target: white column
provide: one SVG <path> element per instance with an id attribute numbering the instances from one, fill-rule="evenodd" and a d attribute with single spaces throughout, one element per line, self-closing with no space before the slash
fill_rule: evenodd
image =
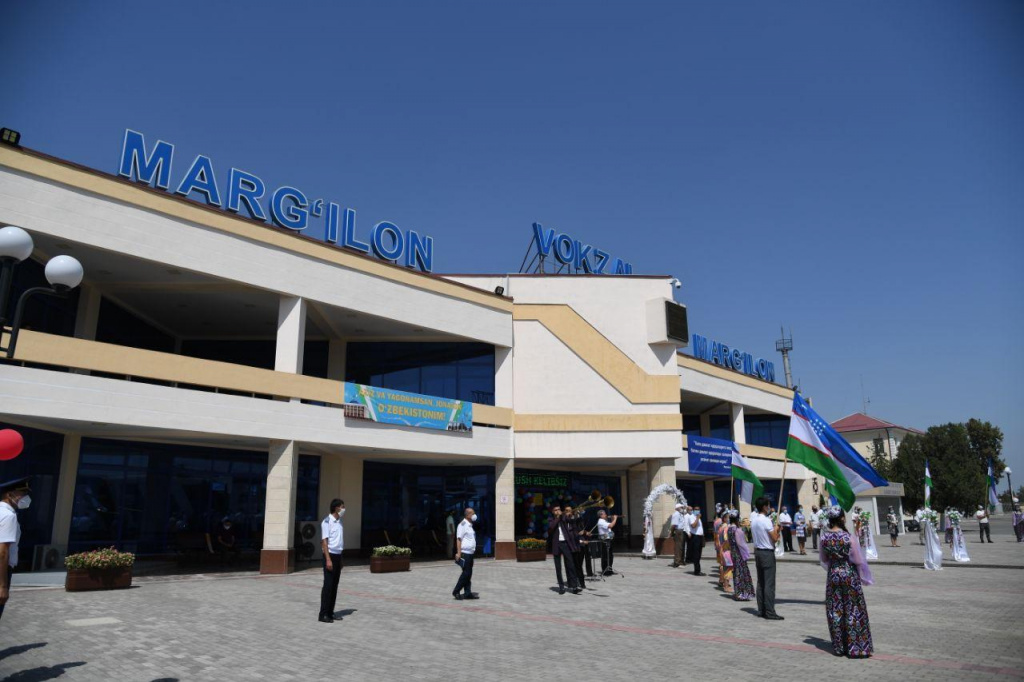
<path id="1" fill-rule="evenodd" d="M 288 573 L 293 570 L 294 562 L 293 550 L 294 538 L 294 516 L 298 461 L 298 444 L 294 441 L 281 441 L 275 440 L 270 443 L 268 459 L 268 471 L 266 491 L 264 537 L 261 555 L 261 573 Z"/>
<path id="2" fill-rule="evenodd" d="M 300 297 L 281 296 L 279 304 L 275 365 L 275 371 L 287 372 L 298 374 L 302 372 L 306 322 L 306 300 Z"/>
<path id="3" fill-rule="evenodd" d="M 56 495 L 56 504 L 53 518 L 51 543 L 66 550 L 69 541 L 69 537 L 80 453 L 81 435 L 66 435 L 64 436 Z"/>
<path id="4" fill-rule="evenodd" d="M 495 406 L 510 408 L 514 407 L 513 396 L 513 352 L 511 348 L 495 347 Z"/>
<path id="5" fill-rule="evenodd" d="M 710 437 L 711 432 L 710 421 L 710 414 L 707 413 L 699 415 L 700 425 L 700 435 L 703 437 Z"/>
<path id="6" fill-rule="evenodd" d="M 495 500 L 494 507 L 496 511 L 495 526 L 495 540 L 494 553 L 495 559 L 514 559 L 516 555 L 515 548 L 515 502 L 514 459 L 503 459 L 495 461 Z"/>
<path id="7" fill-rule="evenodd" d="M 75 321 L 74 337 L 82 339 L 95 340 L 102 297 L 98 289 L 92 285 L 82 284 L 80 292 Z M 71 373 L 86 375 L 90 374 L 89 370 L 79 369 L 72 369 Z"/>
<path id="8" fill-rule="evenodd" d="M 731 418 L 732 440 L 737 443 L 746 443 L 744 415 L 744 407 L 742 404 L 730 403 L 731 413 Z"/>
<path id="9" fill-rule="evenodd" d="M 328 347 L 328 359 L 327 378 L 336 381 L 345 381 L 345 377 L 347 350 L 347 341 L 340 339 L 330 339 Z M 346 509 L 346 516 L 350 513 Z"/>
<path id="10" fill-rule="evenodd" d="M 662 495 L 655 501 L 652 511 L 652 523 L 656 540 L 670 538 L 670 530 L 669 523 L 671 515 L 674 511 L 675 500 L 670 496 Z M 648 481 L 651 489 L 663 484 L 676 485 L 674 459 L 669 458 L 665 459 L 651 459 L 646 461 Z"/>

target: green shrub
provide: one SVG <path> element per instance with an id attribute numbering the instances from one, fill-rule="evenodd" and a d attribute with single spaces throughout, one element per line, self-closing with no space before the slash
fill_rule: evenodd
<path id="1" fill-rule="evenodd" d="M 546 549 L 547 545 L 546 540 L 535 538 L 522 538 L 517 541 L 517 548 L 529 550 Z"/>
<path id="2" fill-rule="evenodd" d="M 69 555 L 65 559 L 65 567 L 69 569 L 91 569 L 124 568 L 130 567 L 134 564 L 135 554 L 128 552 L 121 552 L 112 547 L 104 549 L 100 549 Z"/>
<path id="3" fill-rule="evenodd" d="M 411 548 L 395 546 L 393 545 L 387 545 L 373 548 L 372 553 L 372 557 L 387 557 L 410 556 L 412 551 Z"/>

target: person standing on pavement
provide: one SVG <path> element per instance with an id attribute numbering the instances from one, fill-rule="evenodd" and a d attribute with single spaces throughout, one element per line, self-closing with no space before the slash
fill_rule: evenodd
<path id="1" fill-rule="evenodd" d="M 775 597 L 776 565 L 775 546 L 780 536 L 780 525 L 772 523 L 770 516 L 771 502 L 769 498 L 763 496 L 755 501 L 756 512 L 751 515 L 751 530 L 755 547 L 755 561 L 757 577 L 756 598 L 759 617 L 771 620 L 783 620 L 784 618 L 775 612 Z"/>
<path id="2" fill-rule="evenodd" d="M 818 542 L 820 531 L 820 520 L 819 511 L 817 506 L 812 506 L 812 512 L 809 521 L 811 531 L 812 543 L 813 541 L 812 550 L 818 550 Z"/>
<path id="3" fill-rule="evenodd" d="M 611 523 L 607 519 L 607 512 L 602 508 L 598 513 L 597 530 L 598 536 L 602 543 L 601 569 L 602 575 L 609 575 L 613 570 L 614 553 L 612 547 L 612 541 L 614 534 L 613 529 L 619 519 L 618 515 L 613 515 Z"/>
<path id="4" fill-rule="evenodd" d="M 792 537 L 792 519 L 788 512 L 788 507 L 782 506 L 781 512 L 778 516 L 778 522 L 782 530 L 783 548 L 783 552 L 793 552 Z"/>
<path id="5" fill-rule="evenodd" d="M 453 597 L 458 600 L 469 599 L 478 599 L 479 595 L 471 590 L 471 585 L 476 544 L 475 530 L 472 524 L 479 519 L 472 508 L 467 507 L 464 512 L 464 517 L 457 528 L 456 533 L 456 563 L 462 567 L 462 572 L 453 592 Z"/>
<path id="6" fill-rule="evenodd" d="M 988 542 L 992 543 L 990 532 L 990 521 L 988 512 L 983 505 L 978 505 L 978 510 L 975 515 L 979 523 L 980 542 L 984 543 L 987 537 Z"/>
<path id="7" fill-rule="evenodd" d="M 342 569 L 343 529 L 341 518 L 345 514 L 344 502 L 340 499 L 334 498 L 330 505 L 330 512 L 321 523 L 321 546 L 323 554 L 323 561 L 324 581 L 322 586 L 320 611 L 318 619 L 320 622 L 333 623 L 338 586 Z"/>
<path id="8" fill-rule="evenodd" d="M 448 558 L 454 558 L 455 554 L 455 533 L 456 525 L 454 519 L 454 510 L 449 510 L 445 520 L 446 536 L 446 546 L 445 550 Z"/>
<path id="9" fill-rule="evenodd" d="M 12 574 L 19 561 L 18 550 L 21 534 L 20 526 L 15 509 L 25 510 L 29 507 L 31 500 L 30 496 L 29 479 L 25 477 L 0 484 L 0 618 L 9 599 Z"/>
<path id="10" fill-rule="evenodd" d="M 892 547 L 899 547 L 898 541 L 899 529 L 899 519 L 892 506 L 889 506 L 886 519 Z"/>
<path id="11" fill-rule="evenodd" d="M 581 592 L 577 576 L 576 563 L 574 554 L 578 544 L 574 525 L 570 517 L 571 508 L 567 505 L 565 515 L 559 506 L 555 505 L 552 509 L 552 517 L 549 523 L 549 536 L 552 541 L 552 553 L 554 561 L 559 594 L 565 594 L 565 582 L 563 578 L 562 568 L 563 562 L 570 591 L 577 595 Z"/>
<path id="12" fill-rule="evenodd" d="M 694 567 L 693 574 L 696 576 L 702 576 L 707 575 L 701 569 L 700 561 L 701 561 L 704 539 L 704 532 L 702 522 L 701 511 L 699 507 L 695 507 L 690 522 L 690 541 L 688 552 L 690 556 L 690 560 Z"/>
<path id="13" fill-rule="evenodd" d="M 674 540 L 675 545 L 674 554 L 674 560 L 671 566 L 674 568 L 683 565 L 684 548 L 686 540 L 685 506 L 678 502 L 675 506 L 675 510 L 670 519 L 671 530 Z"/>
<path id="14" fill-rule="evenodd" d="M 799 505 L 793 519 L 796 536 L 798 541 L 799 551 L 799 555 L 806 555 L 805 547 L 806 543 L 806 520 L 802 506 Z"/>
<path id="15" fill-rule="evenodd" d="M 918 524 L 919 541 L 921 545 L 925 545 L 925 525 L 923 519 L 924 511 L 924 507 L 920 507 L 916 512 L 914 517 Z"/>

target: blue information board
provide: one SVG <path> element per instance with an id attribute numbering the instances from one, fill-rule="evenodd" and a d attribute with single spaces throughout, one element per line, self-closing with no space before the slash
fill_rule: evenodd
<path id="1" fill-rule="evenodd" d="M 690 473 L 703 475 L 727 477 L 731 475 L 732 453 L 736 445 L 733 441 L 718 439 L 688 436 L 688 460 Z"/>

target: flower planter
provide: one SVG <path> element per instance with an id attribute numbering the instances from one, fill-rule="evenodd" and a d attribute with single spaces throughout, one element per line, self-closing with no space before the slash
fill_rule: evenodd
<path id="1" fill-rule="evenodd" d="M 371 573 L 381 573 L 410 571 L 410 556 L 405 556 L 381 557 L 371 557 L 370 564 Z"/>
<path id="2" fill-rule="evenodd" d="M 527 562 L 546 561 L 547 555 L 547 551 L 545 548 L 533 549 L 516 548 L 516 560 L 519 562 Z"/>
<path id="3" fill-rule="evenodd" d="M 130 588 L 132 581 L 132 567 L 122 567 L 120 568 L 84 569 L 68 569 L 65 584 L 66 591 L 108 590 Z"/>

